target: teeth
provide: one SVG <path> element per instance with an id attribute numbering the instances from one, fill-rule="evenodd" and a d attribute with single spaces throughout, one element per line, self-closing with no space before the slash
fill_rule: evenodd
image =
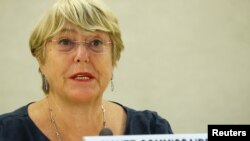
<path id="1" fill-rule="evenodd" d="M 89 80 L 90 78 L 86 76 L 78 75 L 80 76 L 78 76 L 74 79 L 79 80 Z"/>

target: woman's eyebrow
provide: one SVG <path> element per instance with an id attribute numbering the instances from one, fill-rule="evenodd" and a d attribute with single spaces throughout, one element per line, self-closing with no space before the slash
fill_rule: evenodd
<path id="1" fill-rule="evenodd" d="M 85 36 L 88 38 L 107 38 L 105 37 L 104 36 L 104 35 L 97 32 L 93 32 L 84 30 L 79 31 L 73 28 L 69 28 L 65 27 L 61 29 L 59 33 L 65 35 L 63 34 L 68 34 L 68 33 L 77 35 L 77 34 Z"/>
<path id="2" fill-rule="evenodd" d="M 68 33 L 81 34 L 81 35 L 90 36 L 97 35 L 92 33 L 95 33 L 93 32 L 88 31 L 84 30 L 81 30 L 79 31 L 73 28 L 69 28 L 65 27 L 66 28 L 62 28 L 59 33 L 63 33 L 61 34 Z"/>
<path id="3" fill-rule="evenodd" d="M 74 29 L 70 28 L 64 28 L 59 32 L 62 33 L 71 32 L 72 33 L 76 33 L 78 32 Z"/>

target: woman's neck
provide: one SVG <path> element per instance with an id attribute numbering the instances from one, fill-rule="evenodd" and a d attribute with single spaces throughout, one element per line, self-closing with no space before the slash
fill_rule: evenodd
<path id="1" fill-rule="evenodd" d="M 73 104 L 75 103 L 65 101 L 58 98 L 53 95 L 47 95 L 46 99 L 48 106 L 47 106 L 50 113 L 48 116 L 50 116 L 50 119 L 54 120 L 57 128 L 58 129 L 54 128 L 55 132 L 59 132 L 63 137 L 65 133 L 66 134 L 69 135 L 70 131 L 80 136 L 87 135 L 97 135 L 99 132 L 103 127 L 104 120 L 104 116 L 102 106 L 102 102 L 94 102 L 85 104 Z"/>

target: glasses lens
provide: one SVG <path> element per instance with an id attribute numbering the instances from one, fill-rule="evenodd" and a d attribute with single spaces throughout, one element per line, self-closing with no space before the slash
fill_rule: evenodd
<path id="1" fill-rule="evenodd" d="M 93 52 L 96 53 L 103 53 L 105 48 L 104 42 L 102 40 L 98 39 L 94 39 L 90 41 L 87 43 L 88 48 Z"/>
<path id="2" fill-rule="evenodd" d="M 75 48 L 77 45 L 77 43 L 69 39 L 65 38 L 66 39 L 54 40 L 53 40 L 56 44 L 57 49 L 62 52 L 68 52 Z"/>
<path id="3" fill-rule="evenodd" d="M 70 52 L 76 48 L 82 45 L 82 46 L 86 47 L 89 52 L 98 54 L 105 53 L 107 49 L 108 44 L 112 43 L 110 42 L 105 42 L 100 39 L 94 39 L 87 42 L 74 41 L 70 39 L 66 38 L 64 39 L 54 40 L 50 40 L 56 44 L 56 49 L 61 52 Z"/>

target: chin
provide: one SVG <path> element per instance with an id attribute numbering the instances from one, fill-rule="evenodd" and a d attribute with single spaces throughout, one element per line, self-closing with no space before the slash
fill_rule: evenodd
<path id="1" fill-rule="evenodd" d="M 69 95 L 72 100 L 76 102 L 89 102 L 93 100 L 94 98 L 95 100 L 97 96 L 98 98 L 98 93 L 92 91 L 88 91 L 84 90 L 86 91 L 76 91 L 72 93 Z"/>

